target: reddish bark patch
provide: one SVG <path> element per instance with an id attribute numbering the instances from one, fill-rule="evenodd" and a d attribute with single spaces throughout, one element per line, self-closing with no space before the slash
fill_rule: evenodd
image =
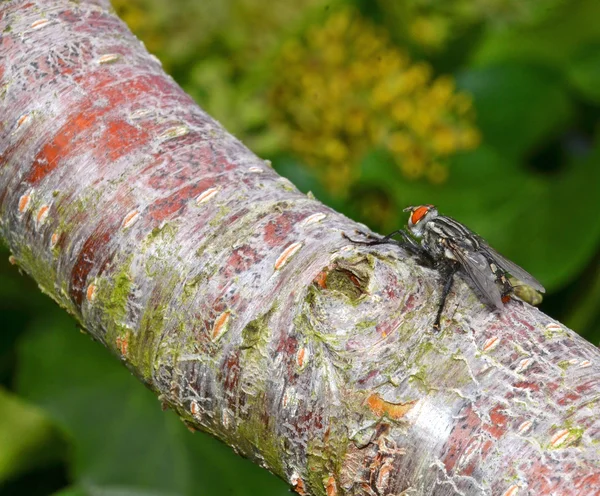
<path id="1" fill-rule="evenodd" d="M 462 419 L 456 424 L 446 443 L 447 448 L 442 456 L 442 460 L 449 474 L 453 471 L 457 462 L 472 441 L 474 437 L 478 435 L 481 425 L 481 421 L 470 404 L 461 415 Z"/>
<path id="2" fill-rule="evenodd" d="M 106 123 L 102 134 L 97 138 L 100 144 L 106 146 L 106 150 L 108 157 L 111 161 L 116 161 L 121 157 L 127 154 L 135 148 L 143 146 L 149 142 L 150 138 L 150 134 L 143 129 L 140 129 L 123 120 L 114 120 Z"/>
<path id="3" fill-rule="evenodd" d="M 555 492 L 559 487 L 561 480 L 561 471 L 547 466 L 539 459 L 534 461 L 533 465 L 522 468 L 528 473 L 528 486 L 529 494 L 541 495 L 560 494 L 567 494 L 560 492 Z"/>
<path id="4" fill-rule="evenodd" d="M 517 322 L 526 328 L 530 331 L 536 330 L 535 329 L 535 327 L 529 322 L 525 320 L 516 318 L 516 322 Z"/>
<path id="5" fill-rule="evenodd" d="M 377 324 L 376 328 L 376 332 L 382 336 L 384 338 L 388 336 L 394 329 L 396 325 L 396 322 L 385 321 L 378 324 Z"/>
<path id="6" fill-rule="evenodd" d="M 195 197 L 203 191 L 215 184 L 211 179 L 206 179 L 194 184 L 190 185 L 176 191 L 170 195 L 156 201 L 147 208 L 146 215 L 149 221 L 160 222 L 167 220 L 182 212 L 185 207 L 193 201 Z M 167 169 L 163 173 L 168 174 Z"/>
<path id="7" fill-rule="evenodd" d="M 73 24 L 81 21 L 81 14 L 76 13 L 72 10 L 64 10 L 60 12 L 59 11 L 58 17 L 61 21 L 66 22 L 73 23 Z"/>
<path id="8" fill-rule="evenodd" d="M 93 146 L 100 163 L 108 165 L 106 157 L 112 162 L 125 155 L 135 148 L 149 143 L 151 136 L 146 130 L 135 127 L 121 119 L 103 122 L 106 115 L 123 104 L 155 90 L 153 83 L 163 78 L 144 76 L 132 77 L 126 85 L 107 85 L 108 79 L 104 73 L 98 74 L 94 72 L 81 82 L 87 92 L 95 97 L 86 100 L 79 105 L 75 114 L 70 117 L 56 133 L 51 141 L 44 146 L 37 155 L 25 180 L 33 184 L 37 183 L 58 167 L 61 160 L 65 160 L 72 154 L 79 153 L 82 147 L 89 147 L 91 134 L 94 133 Z M 96 104 L 99 100 L 106 102 L 101 108 Z M 114 84 L 114 77 L 109 79 Z"/>
<path id="9" fill-rule="evenodd" d="M 593 469 L 589 466 L 589 470 L 581 470 L 580 475 L 573 478 L 573 487 L 578 490 L 588 490 L 595 487 L 597 492 L 590 494 L 600 495 L 600 471 L 598 468 Z"/>
<path id="10" fill-rule="evenodd" d="M 223 384 L 225 391 L 229 393 L 235 397 L 237 394 L 237 390 L 239 385 L 241 368 L 240 370 L 240 357 L 241 353 L 240 350 L 235 350 L 228 354 L 222 368 L 222 371 L 225 379 Z"/>
<path id="11" fill-rule="evenodd" d="M 292 212 L 284 212 L 276 218 L 272 220 L 264 227 L 263 238 L 266 244 L 271 247 L 279 246 L 285 242 L 287 237 L 291 231 L 293 227 L 291 216 Z"/>
<path id="12" fill-rule="evenodd" d="M 315 434 L 315 429 L 322 430 L 323 428 L 323 419 L 321 411 L 306 410 L 298 416 L 297 429 L 297 433 L 311 433 L 311 435 Z"/>
<path id="13" fill-rule="evenodd" d="M 262 258 L 260 254 L 254 249 L 247 245 L 238 248 L 233 251 L 225 263 L 224 275 L 229 278 L 236 274 L 239 274 L 246 271 Z"/>
<path id="14" fill-rule="evenodd" d="M 367 375 L 361 378 L 357 381 L 358 384 L 362 386 L 363 385 L 368 381 L 377 376 L 379 372 L 378 370 L 371 370 Z"/>
<path id="15" fill-rule="evenodd" d="M 286 375 L 289 383 L 292 383 L 296 381 L 299 373 L 298 355 L 298 351 L 300 348 L 297 338 L 282 332 L 278 337 L 276 353 L 283 357 L 283 364 L 287 373 Z"/>
<path id="16" fill-rule="evenodd" d="M 406 312 L 408 312 L 412 311 L 415 307 L 416 298 L 413 294 L 409 294 L 405 302 L 404 308 Z"/>
<path id="17" fill-rule="evenodd" d="M 410 402 L 397 404 L 386 401 L 378 393 L 373 393 L 367 398 L 366 403 L 371 411 L 378 417 L 386 416 L 389 418 L 397 420 L 403 417 L 413 408 L 417 401 L 415 400 Z"/>
<path id="18" fill-rule="evenodd" d="M 331 474 L 327 481 L 326 488 L 326 492 L 327 496 L 337 496 L 338 493 L 337 489 L 337 485 L 335 479 Z"/>
<path id="19" fill-rule="evenodd" d="M 527 389 L 536 392 L 538 392 L 540 388 L 539 384 L 535 383 L 536 382 L 524 381 L 519 381 L 514 384 L 514 387 L 520 389 Z"/>
<path id="20" fill-rule="evenodd" d="M 299 477 L 292 479 L 292 483 L 294 491 L 301 496 L 307 496 L 304 483 L 302 479 Z"/>
<path id="21" fill-rule="evenodd" d="M 578 400 L 582 397 L 581 396 L 573 392 L 569 392 L 559 399 L 558 402 L 559 405 L 564 406 L 568 405 L 573 402 Z"/>
<path id="22" fill-rule="evenodd" d="M 313 283 L 320 287 L 322 289 L 327 289 L 327 277 L 328 273 L 326 270 L 322 270 L 324 271 L 319 272 L 313 281 Z"/>
<path id="23" fill-rule="evenodd" d="M 122 357 L 126 357 L 128 352 L 129 338 L 129 332 L 128 332 L 123 336 L 117 336 L 116 341 L 116 345 Z"/>
<path id="24" fill-rule="evenodd" d="M 583 395 L 587 393 L 595 391 L 597 387 L 600 380 L 600 379 L 594 378 L 576 387 L 575 390 L 579 393 Z"/>
<path id="25" fill-rule="evenodd" d="M 295 355 L 297 351 L 298 345 L 297 339 L 293 336 L 282 333 L 279 340 L 277 348 L 277 353 L 283 353 L 287 355 Z"/>
<path id="26" fill-rule="evenodd" d="M 503 407 L 500 405 L 496 405 L 490 412 L 490 416 L 491 424 L 485 424 L 482 428 L 496 439 L 498 439 L 504 435 L 508 429 L 508 416 L 503 413 Z"/>
<path id="27" fill-rule="evenodd" d="M 98 262 L 98 256 L 102 254 L 106 257 L 106 246 L 110 241 L 117 227 L 116 225 L 109 225 L 106 223 L 101 223 L 87 239 L 78 255 L 75 263 L 71 272 L 70 285 L 70 294 L 74 302 L 79 306 L 81 306 L 86 288 L 86 283 L 89 273 Z"/>

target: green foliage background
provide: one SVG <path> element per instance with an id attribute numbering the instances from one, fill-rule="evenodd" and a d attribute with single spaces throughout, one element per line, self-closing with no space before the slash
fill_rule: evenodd
<path id="1" fill-rule="evenodd" d="M 600 126 L 600 3 L 596 0 L 306 0 L 265 2 L 261 0 L 113 0 L 117 12 L 199 104 L 304 191 L 311 191 L 322 201 L 383 233 L 405 225 L 401 209 L 409 204 L 432 203 L 476 230 L 500 251 L 536 275 L 549 290 L 541 308 L 597 344 L 600 338 Z M 287 486 L 208 436 L 189 433 L 171 412 L 161 412 L 159 401 L 141 386 L 113 357 L 78 331 L 75 324 L 40 293 L 35 285 L 8 262 L 9 251 L 2 247 L 0 267 L 0 309 L 3 322 L 0 338 L 0 494 L 204 495 L 271 496 L 288 494 Z"/>

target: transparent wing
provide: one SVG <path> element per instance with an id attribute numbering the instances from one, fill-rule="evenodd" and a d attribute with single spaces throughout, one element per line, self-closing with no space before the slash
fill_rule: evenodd
<path id="1" fill-rule="evenodd" d="M 517 279 L 529 286 L 542 293 L 545 293 L 545 289 L 538 280 L 526 271 L 516 264 L 505 258 L 492 248 L 486 244 L 485 249 L 497 265 L 502 269 Z"/>
<path id="2" fill-rule="evenodd" d="M 503 309 L 502 296 L 488 262 L 483 253 L 464 251 L 457 247 L 449 244 L 449 247 L 475 286 L 482 294 L 487 299 L 489 303 L 498 309 Z"/>

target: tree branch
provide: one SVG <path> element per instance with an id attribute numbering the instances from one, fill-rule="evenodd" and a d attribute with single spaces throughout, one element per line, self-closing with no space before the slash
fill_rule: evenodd
<path id="1" fill-rule="evenodd" d="M 599 350 L 527 304 L 512 301 L 501 315 L 492 312 L 459 280 L 449 298 L 440 333 L 430 333 L 440 289 L 436 271 L 421 267 L 399 247 L 357 247 L 340 235 L 360 226 L 296 190 L 191 101 L 111 11 L 107 0 L 10 1 L 0 5 L 1 61 L 0 219 L 2 235 L 18 264 L 95 338 L 107 346 L 192 429 L 206 430 L 287 481 L 301 494 L 326 495 L 479 494 L 599 494 Z"/>

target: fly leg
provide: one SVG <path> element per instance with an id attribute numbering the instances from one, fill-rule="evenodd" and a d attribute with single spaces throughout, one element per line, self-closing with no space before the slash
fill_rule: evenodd
<path id="1" fill-rule="evenodd" d="M 511 299 L 511 294 L 514 292 L 513 287 L 504 274 L 500 277 L 500 281 L 502 285 L 502 287 L 501 300 L 503 304 L 507 304 Z"/>
<path id="2" fill-rule="evenodd" d="M 437 312 L 436 318 L 434 322 L 433 327 L 436 332 L 439 332 L 440 328 L 440 322 L 441 318 L 445 305 L 446 300 L 449 293 L 451 289 L 453 282 L 453 278 L 455 274 L 458 269 L 458 264 L 452 262 L 448 267 L 441 271 L 445 279 L 443 288 Z"/>
<path id="3" fill-rule="evenodd" d="M 343 237 L 354 243 L 369 246 L 387 244 L 395 244 L 405 249 L 411 253 L 425 260 L 430 266 L 434 263 L 429 253 L 407 233 L 402 228 L 389 234 L 382 238 L 376 238 L 368 234 L 357 231 L 358 234 L 362 234 L 371 241 L 362 241 L 353 239 L 344 233 L 342 233 Z M 402 237 L 401 241 L 392 238 L 397 235 Z"/>

